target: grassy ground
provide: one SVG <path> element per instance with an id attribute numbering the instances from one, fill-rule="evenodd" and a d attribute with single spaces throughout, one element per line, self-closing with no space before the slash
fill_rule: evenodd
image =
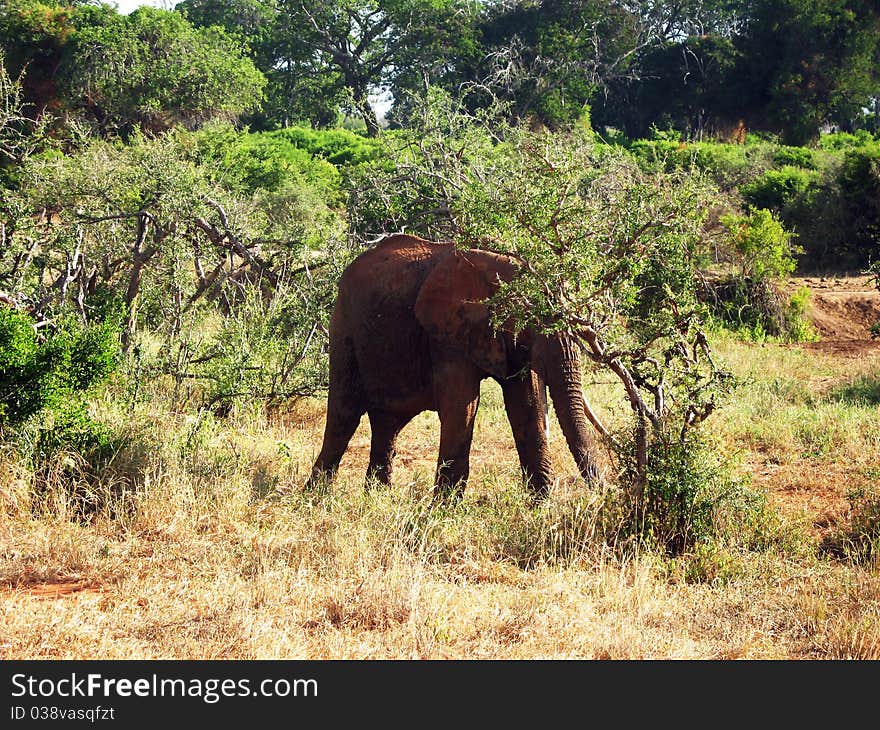
<path id="1" fill-rule="evenodd" d="M 425 413 L 402 433 L 392 489 L 364 491 L 361 481 L 368 457 L 368 425 L 362 422 L 335 484 L 324 493 L 304 495 L 299 489 L 321 442 L 323 402 L 302 402 L 286 414 L 236 413 L 225 421 L 199 421 L 166 408 L 160 393 L 125 408 L 110 390 L 95 413 L 132 439 L 98 490 L 116 494 L 122 484 L 134 485 L 88 521 L 78 520 L 68 495 L 83 466 L 70 460 L 44 466 L 45 490 L 39 501 L 33 499 L 33 476 L 10 451 L 0 457 L 0 658 L 880 658 L 880 582 L 876 562 L 859 563 L 820 548 L 835 543 L 858 515 L 858 495 L 880 488 L 879 349 L 868 349 L 857 357 L 801 347 L 720 342 L 717 349 L 744 384 L 709 423 L 710 441 L 772 506 L 765 542 L 753 546 L 729 545 L 671 560 L 648 552 L 613 552 L 599 537 L 602 496 L 584 491 L 557 428 L 552 433 L 558 482 L 542 507 L 530 508 L 517 481 L 517 461 L 497 386 L 486 382 L 472 456 L 472 478 L 463 503 L 450 509 L 430 509 L 427 500 L 439 436 L 437 416 Z M 610 422 L 624 414 L 625 404 L 609 385 L 598 383 L 588 393 Z"/>

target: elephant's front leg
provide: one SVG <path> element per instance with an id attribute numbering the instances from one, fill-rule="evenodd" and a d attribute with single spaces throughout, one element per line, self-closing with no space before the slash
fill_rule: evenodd
<path id="1" fill-rule="evenodd" d="M 435 360 L 434 381 L 434 390 L 441 427 L 440 447 L 435 482 L 435 499 L 460 498 L 465 488 L 469 474 L 469 457 L 480 394 L 481 372 L 468 362 L 444 362 L 437 365 Z"/>
<path id="2" fill-rule="evenodd" d="M 547 440 L 547 431 L 546 398 L 544 384 L 533 371 L 527 369 L 524 373 L 502 383 L 502 388 L 506 410 L 511 426 L 524 478 L 533 494 L 539 497 L 545 496 L 551 484 L 551 460 Z"/>

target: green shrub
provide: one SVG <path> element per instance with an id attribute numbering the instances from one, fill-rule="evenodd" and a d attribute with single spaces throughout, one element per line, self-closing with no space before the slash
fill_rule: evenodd
<path id="1" fill-rule="evenodd" d="M 790 275 L 796 267 L 795 255 L 801 250 L 791 244 L 793 234 L 787 231 L 779 220 L 770 210 L 762 209 L 749 209 L 745 215 L 728 214 L 721 217 L 720 221 L 729 236 L 734 261 L 741 277 L 762 280 L 769 278 L 780 278 Z"/>
<path id="2" fill-rule="evenodd" d="M 789 296 L 770 279 L 759 280 L 738 276 L 731 276 L 708 284 L 708 290 L 703 297 L 709 307 L 716 325 L 734 333 L 739 339 L 755 342 L 774 340 L 786 342 L 808 342 L 817 340 L 815 328 L 805 313 L 811 291 L 806 287 L 802 287 Z"/>
<path id="3" fill-rule="evenodd" d="M 172 398 L 175 408 L 184 409 L 192 402 L 197 404 L 200 412 L 226 416 L 234 408 L 275 407 L 289 400 L 314 393 L 327 386 L 326 332 L 337 279 L 349 258 L 348 250 L 334 247 L 330 261 L 315 264 L 309 276 L 290 282 L 280 282 L 270 297 L 255 287 L 246 289 L 225 315 L 205 318 L 195 326 L 187 324 L 180 336 L 167 338 L 157 347 L 151 347 L 146 335 L 142 345 L 128 362 L 131 384 L 136 387 L 142 379 L 164 373 L 172 376 L 176 384 Z"/>
<path id="4" fill-rule="evenodd" d="M 746 145 L 710 142 L 692 142 L 688 143 L 666 139 L 631 141 L 626 146 L 639 162 L 650 167 L 660 167 L 668 171 L 695 168 L 708 173 L 721 190 L 729 191 L 749 182 L 771 167 L 773 163 L 770 152 L 774 146 L 768 143 Z"/>
<path id="5" fill-rule="evenodd" d="M 782 145 L 773 153 L 773 163 L 782 167 L 789 166 L 799 167 L 806 169 L 816 169 L 816 164 L 815 157 L 813 152 L 810 148 L 787 146 Z"/>
<path id="6" fill-rule="evenodd" d="M 109 462 L 119 445 L 112 431 L 105 425 L 91 418 L 82 397 L 55 403 L 52 408 L 45 409 L 20 430 L 16 439 L 21 452 L 37 467 L 61 452 L 71 453 L 76 455 L 92 468 L 97 468 Z"/>
<path id="7" fill-rule="evenodd" d="M 221 405 L 221 412 L 236 402 L 247 404 L 265 400 L 271 404 L 314 391 L 324 384 L 326 369 L 322 338 L 311 322 L 320 321 L 321 311 L 303 312 L 303 303 L 297 292 L 279 293 L 267 303 L 257 293 L 248 295 L 228 317 L 224 317 L 209 343 L 201 363 L 191 369 L 202 376 L 207 386 L 205 397 L 208 403 Z M 311 304 L 310 310 L 319 310 L 316 302 Z"/>
<path id="8" fill-rule="evenodd" d="M 877 256 L 877 247 L 880 240 L 880 143 L 865 132 L 854 134 L 836 134 L 822 137 L 819 150 L 787 147 L 775 147 L 774 163 L 783 167 L 765 171 L 742 184 L 739 189 L 746 203 L 757 208 L 763 207 L 773 210 L 788 229 L 796 233 L 804 254 L 801 264 L 807 268 L 834 268 L 841 271 L 862 268 Z"/>
<path id="9" fill-rule="evenodd" d="M 808 200 L 811 191 L 817 182 L 819 175 L 805 168 L 787 165 L 779 169 L 768 170 L 756 179 L 742 186 L 740 190 L 748 205 L 757 209 L 768 209 L 780 212 L 789 210 L 792 206 Z"/>
<path id="10" fill-rule="evenodd" d="M 802 286 L 797 289 L 789 298 L 783 313 L 785 325 L 784 336 L 787 341 L 794 342 L 809 342 L 818 340 L 818 334 L 813 324 L 807 316 L 807 309 L 811 293 L 810 287 Z"/>
<path id="11" fill-rule="evenodd" d="M 59 416 L 60 422 L 69 423 L 76 420 L 72 413 L 81 405 L 81 397 L 94 385 L 106 378 L 116 367 L 119 353 L 118 324 L 112 321 L 85 326 L 73 317 L 60 318 L 44 336 L 38 335 L 29 316 L 12 309 L 0 307 L 0 428 L 18 426 L 46 410 Z"/>
<path id="12" fill-rule="evenodd" d="M 0 307 L 0 426 L 9 423 L 19 423 L 40 410 L 51 395 L 51 379 L 54 368 L 47 361 L 47 352 L 41 351 L 32 321 L 27 317 L 9 308 Z"/>
<path id="13" fill-rule="evenodd" d="M 693 156 L 695 164 L 701 169 L 710 173 L 722 187 L 727 187 L 724 183 L 733 183 L 748 175 L 751 165 L 750 157 L 753 150 L 743 145 L 705 142 L 691 143 L 683 152 L 690 152 Z"/>
<path id="14" fill-rule="evenodd" d="M 771 209 L 788 230 L 797 235 L 802 249 L 804 267 L 834 267 L 841 270 L 862 268 L 877 256 L 880 239 L 880 141 L 863 129 L 854 134 L 842 133 L 822 136 L 818 149 L 781 145 L 769 139 L 743 145 L 706 142 L 684 142 L 663 133 L 647 140 L 615 140 L 616 144 L 624 146 L 645 168 L 667 170 L 697 168 L 709 174 L 721 190 L 741 196 L 746 207 Z"/>
<path id="15" fill-rule="evenodd" d="M 620 537 L 633 538 L 668 555 L 679 555 L 713 546 L 737 546 L 747 549 L 758 549 L 765 546 L 769 539 L 772 515 L 763 495 L 750 489 L 742 479 L 734 477 L 730 466 L 719 459 L 716 452 L 695 433 L 686 442 L 675 439 L 656 440 L 648 453 L 647 481 L 644 489 L 641 507 L 630 514 L 624 523 Z"/>
<path id="16" fill-rule="evenodd" d="M 821 136 L 819 140 L 819 148 L 831 151 L 844 151 L 848 149 L 857 148 L 877 140 L 867 130 L 858 130 L 856 133 L 849 133 L 839 132 Z"/>
<path id="17" fill-rule="evenodd" d="M 337 167 L 360 164 L 377 158 L 381 151 L 381 142 L 344 129 L 315 130 L 308 127 L 290 127 L 284 129 L 261 134 L 266 138 L 279 140 L 326 160 Z"/>
<path id="18" fill-rule="evenodd" d="M 847 213 L 849 243 L 858 251 L 862 253 L 864 260 L 876 259 L 880 242 L 880 142 L 874 141 L 861 147 L 849 150 L 845 153 L 839 176 L 840 193 Z"/>
<path id="19" fill-rule="evenodd" d="M 208 127 L 194 135 L 197 146 L 198 161 L 214 171 L 225 185 L 248 194 L 258 191 L 279 191 L 292 184 L 309 186 L 319 192 L 323 200 L 333 205 L 340 200 L 341 175 L 333 164 L 310 150 L 294 143 L 285 136 L 274 133 L 251 133 L 237 131 L 226 123 Z"/>
<path id="20" fill-rule="evenodd" d="M 121 484 L 126 481 L 106 471 L 121 447 L 121 442 L 108 427 L 89 416 L 87 398 L 93 388 L 113 372 L 119 360 L 119 320 L 112 318 L 87 327 L 76 317 L 61 317 L 37 334 L 29 316 L 11 309 L 0 308 L 0 437 L 6 438 L 30 466 L 30 494 L 34 508 L 85 518 L 109 503 L 109 481 Z"/>

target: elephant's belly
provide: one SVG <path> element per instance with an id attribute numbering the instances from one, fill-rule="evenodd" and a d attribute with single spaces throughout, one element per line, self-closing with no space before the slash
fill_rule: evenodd
<path id="1" fill-rule="evenodd" d="M 431 387 L 419 387 L 415 384 L 408 383 L 400 379 L 390 380 L 386 382 L 371 382 L 365 384 L 368 410 L 380 410 L 412 417 L 425 410 L 436 410 L 433 391 Z"/>
<path id="2" fill-rule="evenodd" d="M 407 397 L 395 393 L 389 397 L 382 392 L 368 398 L 369 410 L 374 410 L 397 414 L 408 419 L 414 417 L 424 411 L 437 411 L 432 394 L 429 392 L 415 393 Z"/>
<path id="3" fill-rule="evenodd" d="M 404 315 L 397 317 L 383 316 L 383 326 L 374 328 L 369 337 L 360 339 L 356 346 L 356 354 L 362 386 L 370 409 L 378 409 L 413 416 L 422 411 L 435 409 L 429 346 L 424 332 L 416 325 L 415 320 Z"/>

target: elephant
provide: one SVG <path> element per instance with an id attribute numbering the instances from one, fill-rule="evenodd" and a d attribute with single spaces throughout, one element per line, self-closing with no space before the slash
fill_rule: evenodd
<path id="1" fill-rule="evenodd" d="M 440 446 L 433 490 L 436 500 L 460 499 L 469 477 L 469 458 L 482 379 L 492 378 L 500 384 L 523 476 L 534 498 L 541 501 L 553 483 L 547 437 L 547 387 L 553 401 L 561 429 L 582 476 L 591 484 L 599 479 L 595 442 L 589 430 L 587 407 L 582 395 L 580 348 L 566 336 L 541 334 L 529 328 L 514 333 L 510 325 L 494 330 L 486 301 L 496 290 L 500 281 L 510 281 L 520 268 L 514 257 L 476 249 L 463 249 L 405 234 L 392 234 L 358 256 L 343 272 L 329 326 L 329 385 L 325 429 L 321 448 L 306 486 L 332 478 L 364 413 L 368 415 L 372 435 L 367 477 L 389 485 L 397 435 L 410 420 L 425 410 L 437 411 L 440 422 Z"/>

